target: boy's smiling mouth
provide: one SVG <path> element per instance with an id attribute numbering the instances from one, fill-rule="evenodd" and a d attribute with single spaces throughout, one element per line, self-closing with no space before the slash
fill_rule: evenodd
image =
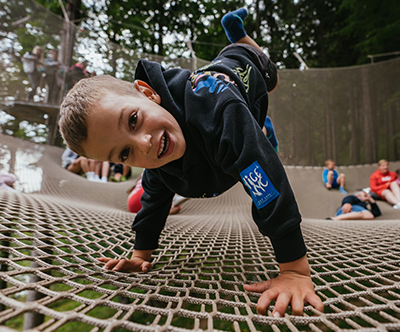
<path id="1" fill-rule="evenodd" d="M 170 138 L 167 132 L 164 132 L 164 133 L 161 138 L 159 148 L 158 154 L 158 158 L 160 158 L 165 155 L 168 151 L 170 146 Z"/>

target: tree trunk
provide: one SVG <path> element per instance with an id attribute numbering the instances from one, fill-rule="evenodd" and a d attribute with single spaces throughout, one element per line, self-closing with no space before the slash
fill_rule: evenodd
<path id="1" fill-rule="evenodd" d="M 376 150 L 376 134 L 373 129 L 373 117 L 371 105 L 370 91 L 368 77 L 368 73 L 369 71 L 367 67 L 361 69 L 362 90 L 363 100 L 363 107 L 364 119 L 363 123 L 364 127 L 363 129 L 364 137 L 364 141 L 365 163 L 371 163 L 376 162 L 377 157 Z"/>

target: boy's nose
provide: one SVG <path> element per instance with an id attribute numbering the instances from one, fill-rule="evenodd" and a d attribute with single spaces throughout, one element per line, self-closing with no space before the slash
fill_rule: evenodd
<path id="1" fill-rule="evenodd" d="M 146 155 L 150 152 L 152 145 L 152 135 L 148 134 L 147 134 L 140 136 L 140 138 L 138 140 L 138 144 L 137 146 L 140 151 L 144 154 Z"/>

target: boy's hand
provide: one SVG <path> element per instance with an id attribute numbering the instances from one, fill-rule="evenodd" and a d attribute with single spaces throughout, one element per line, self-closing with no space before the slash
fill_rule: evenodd
<path id="1" fill-rule="evenodd" d="M 293 262 L 280 264 L 281 274 L 276 278 L 260 283 L 249 285 L 244 285 L 244 290 L 255 292 L 263 292 L 257 303 L 257 313 L 261 315 L 265 315 L 267 308 L 272 301 L 277 300 L 272 315 L 275 317 L 283 317 L 288 305 L 291 304 L 293 315 L 302 315 L 304 307 L 304 303 L 307 302 L 312 305 L 318 310 L 323 312 L 324 308 L 323 304 L 320 298 L 315 294 L 309 271 L 308 261 L 305 255 L 301 258 Z"/>
<path id="2" fill-rule="evenodd" d="M 105 269 L 110 270 L 124 272 L 147 272 L 151 269 L 152 265 L 149 261 L 151 257 L 153 250 L 134 250 L 131 259 L 125 259 L 127 258 L 119 259 L 115 259 L 104 257 L 96 258 L 101 262 L 107 263 L 104 266 Z"/>

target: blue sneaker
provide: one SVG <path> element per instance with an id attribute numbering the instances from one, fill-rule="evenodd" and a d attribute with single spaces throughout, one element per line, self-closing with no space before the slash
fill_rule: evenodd
<path id="1" fill-rule="evenodd" d="M 347 191 L 342 187 L 340 187 L 339 190 L 341 193 L 346 195 L 347 193 Z"/>

